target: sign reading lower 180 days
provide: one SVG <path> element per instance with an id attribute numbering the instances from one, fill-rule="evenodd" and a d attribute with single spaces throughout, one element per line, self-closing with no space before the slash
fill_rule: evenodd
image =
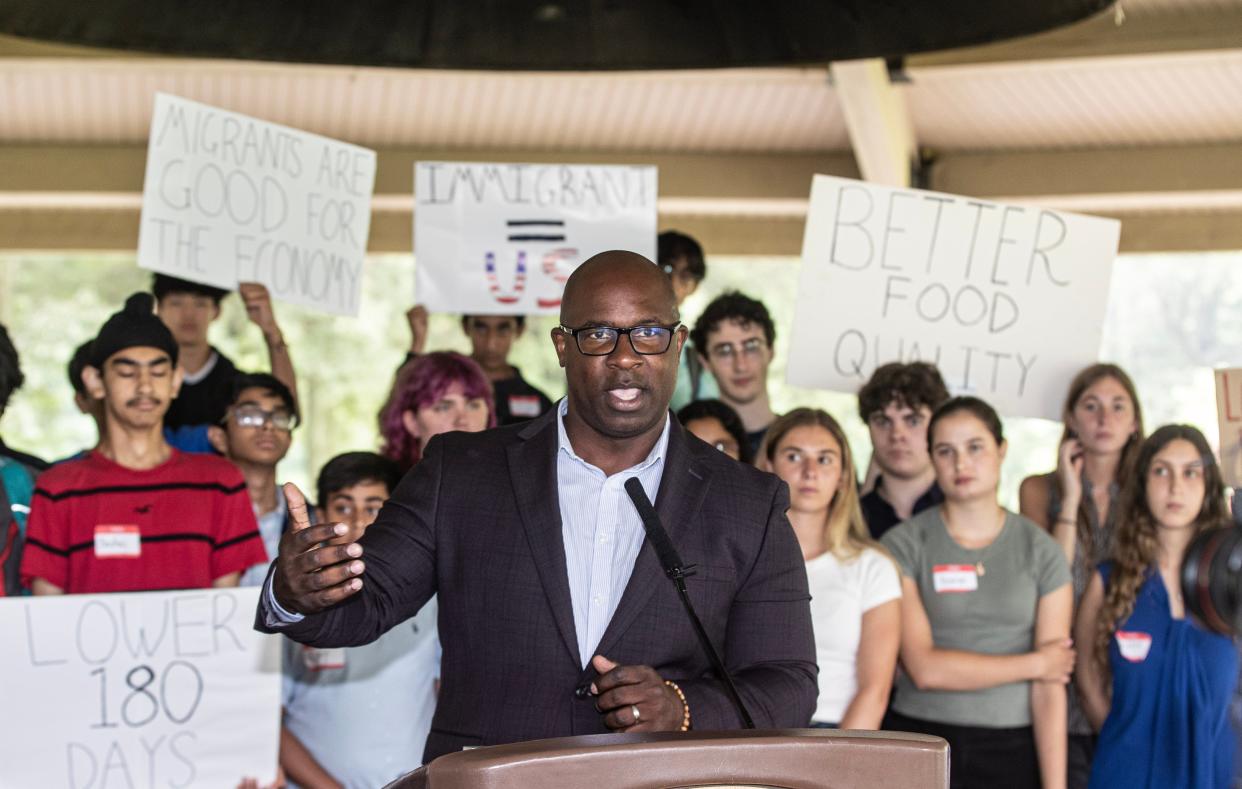
<path id="1" fill-rule="evenodd" d="M 265 284 L 275 298 L 337 314 L 358 314 L 377 156 L 370 150 L 165 94 L 157 93 L 149 142 L 137 260 L 143 268 L 222 288 L 233 289 L 242 281 Z"/>
<path id="2" fill-rule="evenodd" d="M 280 712 L 280 639 L 256 633 L 252 625 L 259 588 L 6 598 L 0 601 L 0 709 L 7 720 L 0 742 L 0 786 L 58 789 L 233 787 L 249 776 L 268 786 L 276 775 Z"/>
<path id="3" fill-rule="evenodd" d="M 657 177 L 656 167 L 580 165 L 418 162 L 415 169 L 415 247 L 417 300 L 433 311 L 475 314 L 556 314 L 566 279 L 581 262 L 599 252 L 616 249 L 629 250 L 655 260 Z"/>
<path id="4" fill-rule="evenodd" d="M 1080 368 L 1097 361 L 1113 261 L 1118 247 L 1120 225 L 1116 221 L 918 190 L 883 187 L 818 174 L 814 179 L 804 241 L 801 277 L 787 376 L 791 384 L 855 393 L 877 367 L 887 362 L 920 360 L 937 363 L 951 392 L 983 397 L 1005 415 L 1059 419 L 1066 384 Z"/>

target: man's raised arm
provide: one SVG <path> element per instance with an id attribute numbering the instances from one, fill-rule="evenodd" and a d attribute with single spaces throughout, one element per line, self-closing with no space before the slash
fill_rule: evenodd
<path id="1" fill-rule="evenodd" d="M 254 625 L 261 632 L 285 634 L 298 642 L 318 647 L 341 647 L 368 644 L 393 626 L 414 615 L 435 592 L 435 522 L 441 467 L 440 442 L 433 438 L 421 463 L 405 476 L 363 537 L 353 543 L 344 524 L 312 523 L 312 512 L 303 495 L 292 483 L 284 487 L 292 527 L 282 536 L 278 555 L 263 587 Z"/>

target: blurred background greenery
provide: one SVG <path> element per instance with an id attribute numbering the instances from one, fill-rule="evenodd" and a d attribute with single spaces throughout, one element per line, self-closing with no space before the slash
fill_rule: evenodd
<path id="1" fill-rule="evenodd" d="M 1242 365 L 1242 278 L 1235 253 L 1123 256 L 1115 265 L 1101 356 L 1128 369 L 1138 385 L 1149 428 L 1171 420 L 1199 426 L 1214 444 L 1217 436 L 1212 367 Z M 151 274 L 136 267 L 133 255 L 82 253 L 7 253 L 0 255 L 0 317 L 16 343 L 27 379 L 0 421 L 0 431 L 7 444 L 51 460 L 64 457 L 94 443 L 94 425 L 75 409 L 65 367 L 75 347 L 90 337 L 131 291 L 148 289 Z M 414 301 L 414 263 L 410 255 L 378 255 L 368 259 L 361 310 L 356 318 L 336 317 L 281 303 L 275 308 L 297 368 L 304 418 L 279 475 L 306 488 L 324 462 L 339 452 L 378 447 L 376 417 L 410 341 L 404 313 Z M 853 394 L 798 389 L 785 384 L 785 364 L 798 280 L 798 258 L 711 257 L 707 280 L 683 308 L 683 320 L 690 326 L 712 296 L 736 288 L 765 301 L 777 324 L 776 357 L 769 377 L 774 409 L 779 412 L 801 405 L 821 406 L 841 420 L 864 467 L 870 451 Z M 1012 418 L 1005 423 L 1011 445 L 1002 480 L 1002 499 L 1016 508 L 1016 487 L 1024 475 L 1052 468 L 1060 425 L 1042 420 Z M 548 339 L 555 317 L 529 318 L 525 335 L 515 344 L 513 359 L 527 379 L 555 400 L 564 394 L 565 384 Z M 267 370 L 266 351 L 258 330 L 249 323 L 236 296 L 228 297 L 210 337 L 242 370 Z M 428 348 L 470 351 L 457 315 L 433 315 Z M 1073 316 L 1047 315 L 1049 321 L 1068 320 Z"/>

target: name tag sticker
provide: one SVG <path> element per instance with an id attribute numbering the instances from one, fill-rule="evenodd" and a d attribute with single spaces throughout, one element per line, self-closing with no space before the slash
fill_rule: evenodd
<path id="1" fill-rule="evenodd" d="M 978 575 L 976 566 L 967 564 L 946 564 L 933 566 L 933 585 L 935 593 L 959 593 L 972 592 L 978 590 Z"/>
<path id="2" fill-rule="evenodd" d="M 1121 656 L 1130 662 L 1137 663 L 1145 660 L 1150 651 L 1152 639 L 1150 634 L 1136 631 L 1124 631 L 1118 630 L 1115 634 Z"/>
<path id="3" fill-rule="evenodd" d="M 346 666 L 345 648 L 335 648 L 323 649 L 303 646 L 302 656 L 306 668 L 311 671 L 318 671 L 338 669 L 342 669 Z"/>
<path id="4" fill-rule="evenodd" d="M 511 395 L 508 400 L 510 414 L 513 416 L 527 418 L 534 418 L 540 416 L 540 402 L 538 397 L 533 395 Z"/>
<path id="5" fill-rule="evenodd" d="M 96 526 L 94 533 L 94 553 L 97 558 L 136 558 L 141 556 L 141 536 L 139 527 L 135 525 L 106 525 L 102 524 Z"/>

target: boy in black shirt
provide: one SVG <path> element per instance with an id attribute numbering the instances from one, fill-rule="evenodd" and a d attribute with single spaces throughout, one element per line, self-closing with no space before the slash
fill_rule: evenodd
<path id="1" fill-rule="evenodd" d="M 860 505 L 871 535 L 877 539 L 892 527 L 920 512 L 943 501 L 943 495 L 936 483 L 927 441 L 927 428 L 931 415 L 949 396 L 940 372 L 934 365 L 924 362 L 894 362 L 879 366 L 858 394 L 860 416 L 868 426 L 873 446 L 873 462 L 880 474 L 872 490 L 860 498 Z"/>
<path id="2" fill-rule="evenodd" d="M 184 372 L 184 381 L 179 394 L 165 415 L 165 426 L 175 432 L 184 428 L 218 424 L 223 418 L 231 400 L 237 370 L 231 360 L 208 343 L 209 326 L 219 317 L 221 301 L 229 291 L 156 273 L 151 290 L 156 299 L 156 312 L 172 333 L 178 345 L 181 368 Z M 261 329 L 268 349 L 272 374 L 289 388 L 296 398 L 296 379 L 292 363 L 279 326 L 276 321 L 267 288 L 257 283 L 241 283 L 239 293 L 245 303 L 248 317 Z"/>
<path id="3" fill-rule="evenodd" d="M 552 403 L 546 395 L 528 383 L 521 375 L 520 370 L 507 361 L 513 342 L 524 333 L 525 316 L 466 315 L 462 319 L 462 327 L 472 343 L 471 357 L 481 366 L 493 385 L 497 421 L 498 425 L 513 424 L 540 416 L 552 407 Z"/>

